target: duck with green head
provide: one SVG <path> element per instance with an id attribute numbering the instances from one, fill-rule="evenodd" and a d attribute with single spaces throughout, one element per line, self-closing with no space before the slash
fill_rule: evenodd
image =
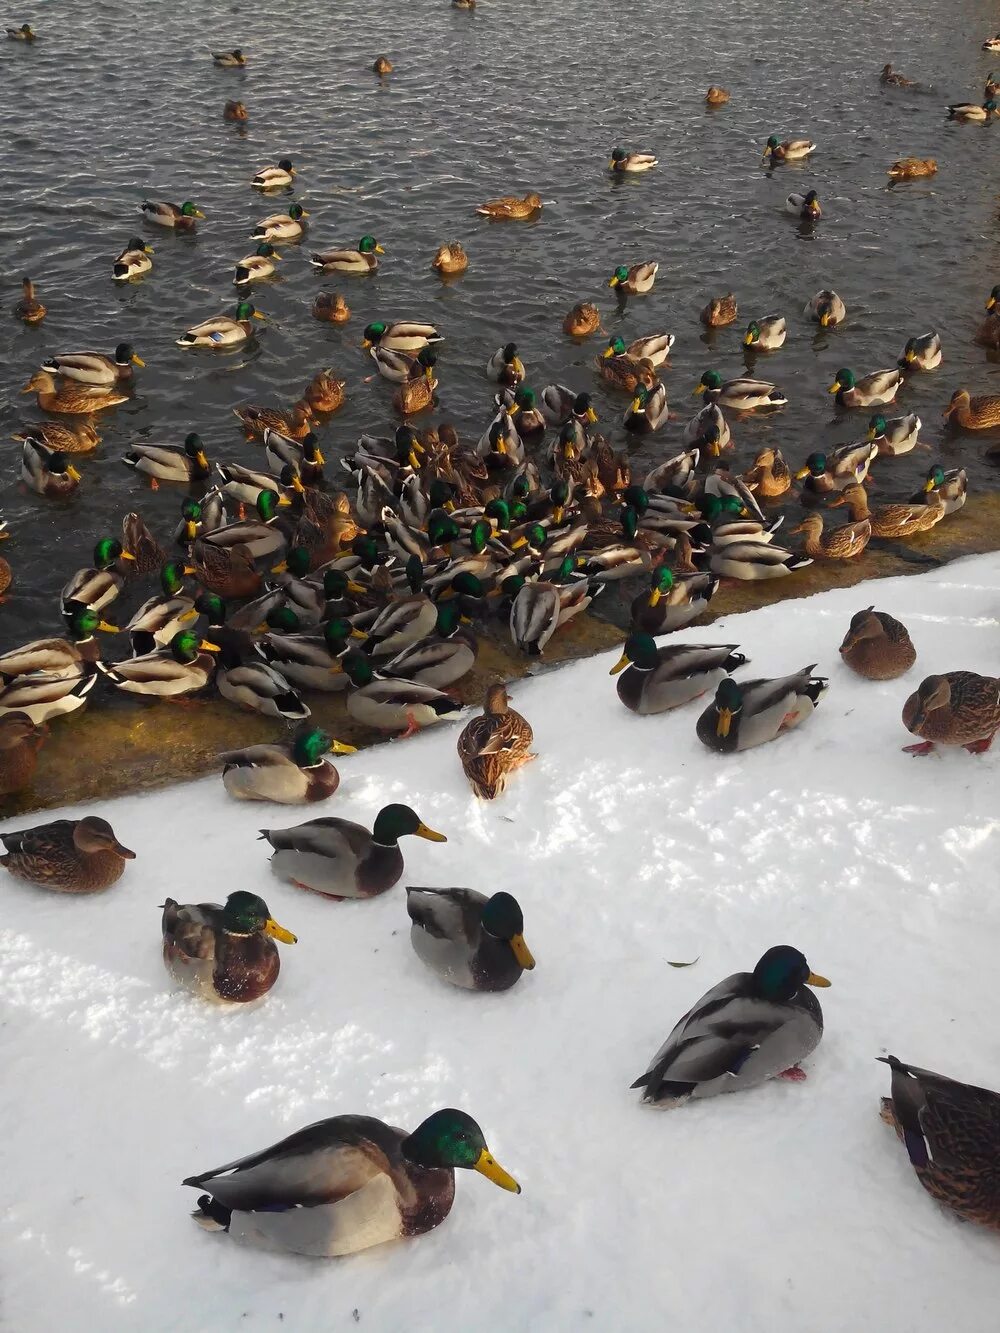
<path id="1" fill-rule="evenodd" d="M 168 897 L 162 906 L 162 954 L 165 968 L 174 981 L 197 996 L 218 1003 L 247 1003 L 257 1000 L 273 988 L 280 970 L 280 958 L 274 940 L 293 945 L 298 938 L 277 923 L 263 899 L 244 890 L 230 894 L 224 906 L 213 903 L 183 905 Z"/>
<path id="2" fill-rule="evenodd" d="M 620 265 L 614 270 L 608 284 L 622 294 L 645 294 L 652 290 L 658 269 L 658 262 L 648 261 L 631 266 Z"/>
<path id="3" fill-rule="evenodd" d="M 202 639 L 194 632 L 183 630 L 174 635 L 167 646 L 114 664 L 97 663 L 98 668 L 116 688 L 126 692 L 154 697 L 171 697 L 194 692 L 206 686 L 215 669 L 215 662 L 211 654 L 219 651 L 218 645 Z"/>
<path id="4" fill-rule="evenodd" d="M 341 273 L 362 276 L 373 274 L 378 268 L 378 256 L 386 252 L 371 234 L 367 234 L 361 237 L 355 250 L 341 249 L 315 253 L 311 256 L 310 263 L 323 273 Z"/>
<path id="5" fill-rule="evenodd" d="M 454 685 L 474 668 L 478 647 L 475 637 L 462 627 L 460 608 L 453 600 L 438 606 L 436 628 L 431 635 L 412 644 L 379 668 L 387 676 L 444 690 Z"/>
<path id="6" fill-rule="evenodd" d="M 219 349 L 240 346 L 247 342 L 253 334 L 252 320 L 264 320 L 265 316 L 254 308 L 252 301 L 240 300 L 233 316 L 220 315 L 201 323 L 186 331 L 177 341 L 177 345 L 184 348 L 203 347 Z"/>
<path id="7" fill-rule="evenodd" d="M 659 647 L 651 635 L 641 632 L 630 635 L 624 644 L 622 654 L 609 673 L 617 676 L 617 694 L 624 706 L 634 713 L 644 716 L 660 713 L 682 706 L 717 686 L 721 680 L 749 660 L 733 644 L 701 645 L 684 644 Z"/>
<path id="8" fill-rule="evenodd" d="M 183 630 L 185 624 L 197 617 L 195 602 L 186 592 L 186 579 L 195 570 L 181 561 L 170 561 L 164 564 L 160 572 L 161 594 L 152 597 L 142 604 L 125 627 L 130 638 L 133 655 L 142 655 L 170 643 L 174 636 Z"/>
<path id="9" fill-rule="evenodd" d="M 511 894 L 501 891 L 489 897 L 474 890 L 463 888 L 442 889 L 407 887 L 407 909 L 411 922 L 411 944 L 420 960 L 445 981 L 464 989 L 489 992 L 506 991 L 518 982 L 525 970 L 533 970 L 535 961 L 524 940 L 523 914 L 519 903 Z"/>
<path id="10" fill-rule="evenodd" d="M 259 222 L 250 236 L 257 241 L 298 241 L 304 234 L 302 219 L 309 216 L 302 205 L 296 202 L 289 207 L 287 213 L 273 214 Z"/>
<path id="11" fill-rule="evenodd" d="M 357 722 L 382 732 L 399 731 L 404 738 L 460 712 L 462 705 L 448 695 L 433 687 L 402 679 L 387 679 L 377 676 L 370 657 L 364 652 L 351 651 L 341 660 L 341 668 L 353 686 L 347 697 L 346 706 L 348 715 Z M 437 609 L 433 622 L 437 623 Z"/>
<path id="12" fill-rule="evenodd" d="M 738 682 L 728 676 L 719 683 L 714 701 L 699 717 L 696 729 L 699 739 L 709 748 L 719 753 L 735 753 L 769 742 L 801 724 L 811 717 L 828 686 L 828 679 L 813 676 L 814 664 L 786 677 Z"/>
<path id="13" fill-rule="evenodd" d="M 194 231 L 198 219 L 204 219 L 205 215 L 192 201 L 186 201 L 179 205 L 168 202 L 156 202 L 144 201 L 140 207 L 147 221 L 166 228 L 187 231 Z"/>
<path id="14" fill-rule="evenodd" d="M 276 273 L 276 264 L 282 259 L 269 242 L 265 241 L 259 244 L 254 254 L 246 256 L 237 262 L 235 269 L 234 285 L 242 286 L 266 279 Z"/>
<path id="15" fill-rule="evenodd" d="M 99 632 L 118 634 L 119 628 L 103 620 L 97 611 L 80 603 L 70 602 L 63 605 L 62 614 L 68 637 L 64 639 L 55 638 L 36 640 L 9 650 L 0 656 L 0 684 L 6 687 L 21 677 L 31 675 L 54 678 L 78 676 L 82 665 L 95 663 L 100 657 L 100 649 L 95 636 Z"/>
<path id="16" fill-rule="evenodd" d="M 623 418 L 623 425 L 627 430 L 640 434 L 646 434 L 658 430 L 669 418 L 666 386 L 658 382 L 652 388 L 642 383 L 638 386 L 634 397 Z"/>
<path id="17" fill-rule="evenodd" d="M 101 611 L 118 597 L 125 583 L 124 575 L 116 568 L 120 561 L 135 562 L 135 555 L 124 549 L 121 542 L 115 539 L 105 538 L 96 543 L 93 554 L 93 566 L 79 570 L 62 589 L 60 600 L 63 609 L 70 603 L 78 603 L 90 607 L 96 611 Z"/>
<path id="18" fill-rule="evenodd" d="M 305 628 L 292 608 L 280 605 L 267 613 L 268 632 L 258 643 L 259 650 L 270 665 L 274 667 L 296 688 L 327 693 L 341 692 L 349 687 L 349 679 L 339 667 L 340 660 L 350 647 L 352 639 L 363 639 L 364 635 L 343 618 L 336 617 L 326 620 L 319 632 L 302 633 Z"/>
<path id="19" fill-rule="evenodd" d="M 331 797 L 339 786 L 340 776 L 334 765 L 324 758 L 325 754 L 344 755 L 355 753 L 356 748 L 332 738 L 319 728 L 306 724 L 288 741 L 272 744 L 262 744 L 221 753 L 218 757 L 223 766 L 223 781 L 228 794 L 239 800 L 270 801 L 285 804 L 301 804 L 317 802 Z"/>
<path id="20" fill-rule="evenodd" d="M 200 435 L 192 432 L 187 435 L 182 448 L 159 445 L 134 444 L 123 456 L 122 463 L 149 478 L 152 489 L 158 489 L 161 480 L 184 484 L 204 480 L 210 476 L 211 469 Z"/>
<path id="21" fill-rule="evenodd" d="M 955 512 L 963 507 L 967 498 L 967 471 L 963 468 L 947 470 L 940 464 L 935 464 L 929 469 L 922 487 L 910 498 L 910 503 L 942 504 L 946 515 Z"/>
<path id="22" fill-rule="evenodd" d="M 915 412 L 898 417 L 888 418 L 881 414 L 872 415 L 868 426 L 867 439 L 877 444 L 880 457 L 896 457 L 910 452 L 918 442 L 922 421 Z"/>
<path id="23" fill-rule="evenodd" d="M 879 406 L 891 403 L 906 380 L 900 369 L 880 370 L 858 378 L 851 369 L 845 367 L 838 370 L 828 392 L 835 395 L 838 405 L 845 408 L 861 408 Z"/>
<path id="24" fill-rule="evenodd" d="M 719 579 L 711 574 L 703 573 L 683 577 L 677 576 L 668 568 L 661 565 L 652 570 L 648 592 L 641 594 L 633 600 L 631 610 L 631 627 L 633 631 L 653 635 L 663 634 L 686 626 L 707 608 L 718 587 Z"/>
<path id="25" fill-rule="evenodd" d="M 837 446 L 829 452 L 814 451 L 808 456 L 804 465 L 794 473 L 796 480 L 804 481 L 803 491 L 818 494 L 827 494 L 842 490 L 850 484 L 863 482 L 880 449 L 877 444 L 864 441 Z"/>

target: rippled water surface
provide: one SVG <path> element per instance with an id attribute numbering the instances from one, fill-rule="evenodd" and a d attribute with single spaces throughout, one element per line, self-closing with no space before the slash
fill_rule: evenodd
<path id="1" fill-rule="evenodd" d="M 893 364 L 907 337 L 936 327 L 945 342 L 946 366 L 907 385 L 900 407 L 921 413 L 932 449 L 881 466 L 878 499 L 907 495 L 934 456 L 969 467 L 973 490 L 994 486 L 998 472 L 983 460 L 990 436 L 942 435 L 941 411 L 955 386 L 1000 392 L 1000 371 L 972 341 L 989 288 L 1000 279 L 996 188 L 1000 127 L 946 124 L 944 103 L 978 98 L 992 59 L 978 45 L 998 24 L 994 7 L 979 0 L 906 0 L 895 6 L 801 0 L 744 0 L 738 11 L 722 0 L 639 0 L 623 11 L 587 1 L 484 0 L 472 15 L 438 0 L 374 5 L 357 0 L 125 5 L 26 5 L 16 12 L 42 35 L 34 48 L 0 41 L 5 150 L 0 159 L 0 268 L 5 308 L 14 303 L 20 274 L 33 274 L 50 315 L 37 329 L 0 320 L 2 435 L 41 415 L 20 389 L 46 354 L 131 342 L 147 362 L 130 403 L 100 416 L 104 444 L 80 465 L 84 486 L 65 504 L 30 495 L 18 481 L 19 445 L 8 443 L 0 499 L 15 538 L 4 547 L 18 580 L 0 623 L 3 646 L 57 623 L 57 590 L 128 509 L 138 508 L 166 543 L 182 496 L 170 485 L 153 494 L 119 459 L 133 440 L 179 443 L 192 428 L 203 435 L 211 459 L 264 464 L 259 446 L 245 444 L 231 408 L 241 402 L 290 403 L 317 368 L 332 366 L 348 383 L 348 401 L 322 435 L 327 458 L 346 452 L 361 431 L 392 429 L 391 385 L 362 382 L 374 368 L 359 346 L 364 323 L 379 316 L 430 319 L 446 334 L 438 365 L 440 416 L 477 437 L 491 415 L 483 364 L 498 344 L 515 337 L 535 387 L 557 380 L 593 390 L 605 430 L 618 440 L 624 401 L 598 387 L 591 363 L 603 340 L 576 343 L 561 334 L 562 317 L 577 299 L 598 300 L 607 330 L 631 337 L 667 328 L 678 336 L 666 382 L 677 421 L 634 449 L 651 458 L 675 450 L 702 370 L 742 373 L 745 320 L 777 311 L 790 319 L 786 348 L 757 360 L 756 372 L 781 384 L 791 401 L 782 413 L 734 424 L 740 467 L 769 439 L 797 463 L 810 450 L 861 434 L 866 416 L 836 414 L 824 388 L 842 364 L 862 373 Z M 189 325 L 233 306 L 232 271 L 257 220 L 289 200 L 262 200 L 247 184 L 255 170 L 288 154 L 300 169 L 295 193 L 312 214 L 305 244 L 284 246 L 280 277 L 253 290 L 268 319 L 252 348 L 226 354 L 182 352 L 173 341 Z M 306 263 L 310 249 L 352 244 L 372 231 L 388 250 L 374 279 L 322 279 Z M 145 199 L 195 200 L 208 215 L 193 238 L 142 225 L 137 206 Z M 546 201 L 536 223 L 496 225 L 475 216 L 474 205 L 495 194 L 534 190 Z M 606 283 L 615 264 L 659 259 L 656 290 L 620 309 Z M 156 248 L 154 273 L 138 284 L 113 284 L 110 265 L 132 233 L 146 234 Z M 811 136 L 820 147 L 808 166 L 762 170 L 759 152 L 769 133 Z M 799 311 L 821 286 L 835 286 L 850 307 L 847 325 L 819 338 Z M 655 150 L 661 166 L 645 178 L 610 178 L 605 163 L 613 145 Z M 710 337 L 696 319 L 708 296 L 731 289 L 739 297 L 741 322 Z M 888 189 L 885 167 L 902 154 L 938 158 L 937 177 Z M 469 251 L 469 273 L 446 285 L 429 268 L 436 246 L 454 237 Z M 313 320 L 309 307 L 321 286 L 345 292 L 354 317 L 338 329 Z M 782 212 L 788 191 L 817 188 L 825 216 L 809 230 Z M 917 92 L 881 89 L 877 73 L 887 59 L 924 85 Z M 214 69 L 208 51 L 241 45 L 251 56 L 246 72 Z M 244 99 L 251 113 L 246 129 L 222 122 L 228 98 Z M 702 94 L 712 81 L 732 90 L 729 106 L 706 111 Z M 369 69 L 383 51 L 396 71 L 381 81 Z"/>

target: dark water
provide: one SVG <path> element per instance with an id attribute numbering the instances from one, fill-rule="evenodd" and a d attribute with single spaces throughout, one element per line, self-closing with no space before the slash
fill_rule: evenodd
<path id="1" fill-rule="evenodd" d="M 211 459 L 264 465 L 260 447 L 245 444 L 231 407 L 242 402 L 291 403 L 317 368 L 332 366 L 348 383 L 349 400 L 321 437 L 328 459 L 347 450 L 362 430 L 392 430 L 391 392 L 360 347 L 362 326 L 375 317 L 432 319 L 447 336 L 438 365 L 440 416 L 476 438 L 491 416 L 483 363 L 499 343 L 515 337 L 536 388 L 554 380 L 593 390 L 604 428 L 618 441 L 624 400 L 600 389 L 590 367 L 603 339 L 577 344 L 561 335 L 562 316 L 579 298 L 599 301 L 607 329 L 631 337 L 669 329 L 678 339 L 666 381 L 678 420 L 640 446 L 649 459 L 675 451 L 702 370 L 743 373 L 742 330 L 748 318 L 777 311 L 790 319 L 786 348 L 757 360 L 757 374 L 778 381 L 791 401 L 782 413 L 733 425 L 741 468 L 766 440 L 779 443 L 789 460 L 863 432 L 864 415 L 837 417 L 824 388 L 842 364 L 861 374 L 893 363 L 907 337 L 936 327 L 945 342 L 945 367 L 908 384 L 898 409 L 919 411 L 934 450 L 878 465 L 879 500 L 908 494 L 934 457 L 969 467 L 972 490 L 995 486 L 998 473 L 982 460 L 990 436 L 942 436 L 941 411 L 954 387 L 1000 392 L 1000 371 L 971 340 L 1000 267 L 996 188 L 1000 128 L 946 124 L 944 103 L 978 98 L 993 58 L 978 47 L 999 22 L 986 0 L 908 0 L 897 6 L 801 0 L 747 0 L 736 11 L 722 0 L 639 1 L 623 10 L 584 1 L 484 0 L 472 15 L 435 0 L 412 5 L 261 0 L 254 5 L 147 3 L 21 6 L 42 37 L 34 48 L 0 41 L 5 150 L 0 159 L 0 270 L 5 308 L 14 302 L 21 273 L 34 275 L 50 315 L 34 330 L 0 318 L 0 435 L 42 415 L 18 392 L 46 354 L 132 343 L 148 365 L 129 404 L 100 416 L 103 445 L 79 463 L 85 481 L 76 499 L 57 504 L 27 493 L 17 479 L 20 445 L 8 443 L 0 499 L 14 538 L 3 547 L 18 580 L 0 621 L 3 647 L 56 627 L 57 590 L 128 509 L 138 508 L 166 544 L 182 495 L 168 485 L 155 495 L 119 459 L 133 440 L 179 443 L 192 428 L 203 435 Z M 281 277 L 253 290 L 269 319 L 252 348 L 228 354 L 182 352 L 173 342 L 187 326 L 233 306 L 232 272 L 256 221 L 289 200 L 259 198 L 247 179 L 287 153 L 300 170 L 296 195 L 312 213 L 306 243 L 282 246 Z M 306 262 L 309 249 L 353 244 L 372 231 L 389 251 L 374 279 L 320 279 Z M 196 201 L 208 216 L 193 239 L 142 225 L 137 209 L 143 198 Z M 649 258 L 661 263 L 656 290 L 619 311 L 605 282 L 616 264 Z M 547 204 L 537 223 L 492 225 L 472 211 L 485 197 L 538 190 Z M 770 133 L 811 136 L 820 147 L 808 166 L 762 171 L 759 151 Z M 846 326 L 819 338 L 799 311 L 820 286 L 835 286 L 850 307 Z M 133 232 L 155 245 L 154 272 L 139 284 L 113 284 L 110 265 Z M 740 299 L 741 321 L 707 343 L 696 314 L 709 296 L 732 288 Z M 604 167 L 614 145 L 655 150 L 661 167 L 644 178 L 610 179 Z M 428 266 L 438 245 L 456 238 L 472 261 L 467 276 L 444 286 Z M 345 292 L 354 318 L 340 329 L 315 322 L 308 311 L 321 286 Z M 901 155 L 937 157 L 936 178 L 887 189 L 886 166 Z M 817 188 L 824 219 L 807 231 L 781 209 L 788 191 Z M 921 92 L 882 90 L 877 73 L 887 59 L 926 86 Z M 213 69 L 207 52 L 241 45 L 251 57 L 245 73 Z M 245 100 L 252 117 L 245 131 L 220 118 L 226 99 Z M 701 99 L 710 81 L 732 89 L 731 104 L 709 112 Z M 390 55 L 397 72 L 381 82 L 369 70 L 380 51 Z"/>

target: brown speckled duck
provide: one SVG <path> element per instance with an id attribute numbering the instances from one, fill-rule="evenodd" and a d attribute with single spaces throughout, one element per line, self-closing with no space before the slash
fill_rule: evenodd
<path id="1" fill-rule="evenodd" d="M 16 711 L 0 716 L 0 796 L 5 796 L 21 791 L 30 785 L 33 779 L 39 750 L 44 743 L 47 733 L 44 728 L 37 726 L 26 713 Z"/>
<path id="2" fill-rule="evenodd" d="M 713 297 L 700 313 L 700 321 L 707 327 L 722 327 L 732 323 L 738 318 L 738 306 L 733 292 L 720 297 Z"/>
<path id="3" fill-rule="evenodd" d="M 504 791 L 509 775 L 536 757 L 531 751 L 533 736 L 532 728 L 522 715 L 510 708 L 504 684 L 493 684 L 487 692 L 482 715 L 474 718 L 463 728 L 457 743 L 459 759 L 475 794 L 481 799 L 493 800 Z"/>
<path id="4" fill-rule="evenodd" d="M 922 738 L 920 743 L 904 747 L 904 752 L 916 755 L 925 755 L 934 752 L 935 742 L 948 745 L 960 745 L 974 755 L 987 751 L 1000 724 L 1000 679 L 960 670 L 927 677 L 903 705 L 902 720 L 908 731 Z"/>
<path id="5" fill-rule="evenodd" d="M 126 860 L 135 859 L 135 853 L 121 844 L 107 821 L 98 817 L 88 816 L 79 820 L 59 820 L 27 829 L 0 835 L 7 854 L 0 856 L 0 863 L 15 877 L 55 891 L 69 893 L 91 893 L 105 889 L 115 883 L 123 874 Z"/>
<path id="6" fill-rule="evenodd" d="M 887 613 L 875 610 L 872 606 L 855 613 L 839 650 L 843 661 L 854 671 L 870 680 L 894 680 L 907 672 L 916 660 L 916 652 L 906 627 Z"/>

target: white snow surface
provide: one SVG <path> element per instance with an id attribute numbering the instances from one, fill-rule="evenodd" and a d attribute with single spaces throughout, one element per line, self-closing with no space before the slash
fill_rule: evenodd
<path id="1" fill-rule="evenodd" d="M 101 813 L 138 856 L 118 885 L 99 897 L 60 897 L 3 877 L 3 1200 L 0 1206 L 1 1322 L 9 1330 L 369 1330 L 685 1330 L 689 1333 L 822 1333 L 985 1328 L 995 1315 L 1000 1240 L 944 1211 L 923 1190 L 878 1110 L 890 1080 L 881 1053 L 1000 1089 L 1000 1032 L 996 1023 L 1000 755 L 905 756 L 901 703 L 926 674 L 959 667 L 994 674 L 1000 665 L 1000 554 L 933 571 L 786 602 L 674 636 L 678 642 L 737 642 L 753 659 L 740 675 L 782 675 L 815 660 L 831 688 L 806 726 L 761 749 L 723 758 L 703 749 L 693 730 L 702 702 L 656 718 L 636 718 L 618 703 L 608 654 L 512 686 L 512 702 L 533 724 L 539 756 L 492 805 L 474 799 L 456 758 L 454 725 L 338 761 L 343 785 L 326 805 L 301 809 L 231 802 L 219 777 L 64 814 Z M 183 1177 L 263 1147 L 315 1119 L 364 1112 L 411 1129 L 435 1108 L 454 1105 L 477 1118 L 496 1157 L 523 1185 L 519 1198 L 461 1171 L 452 1215 L 433 1233 L 342 1260 L 311 1260 L 256 1251 L 196 1227 Z M 777 1083 L 660 1113 L 628 1089 L 674 1023 L 708 988 L 778 943 L 794 943 L 833 986 L 820 994 L 827 1026 L 803 1084 Z M 297 933 L 274 991 L 256 1006 L 215 1008 L 174 989 L 161 963 L 158 906 L 168 894 L 184 901 L 222 900 L 237 888 L 262 893 L 278 921 Z M 450 839 L 445 847 L 409 837 L 402 883 L 375 901 L 334 903 L 276 882 L 256 830 L 331 813 L 369 823 L 388 801 L 405 801 Z M 443 984 L 412 953 L 403 884 L 508 889 L 520 900 L 537 969 L 501 996 L 468 993 Z M 878 685 L 853 676 L 836 651 L 852 613 L 871 602 L 908 624 L 919 658 L 905 679 Z"/>

